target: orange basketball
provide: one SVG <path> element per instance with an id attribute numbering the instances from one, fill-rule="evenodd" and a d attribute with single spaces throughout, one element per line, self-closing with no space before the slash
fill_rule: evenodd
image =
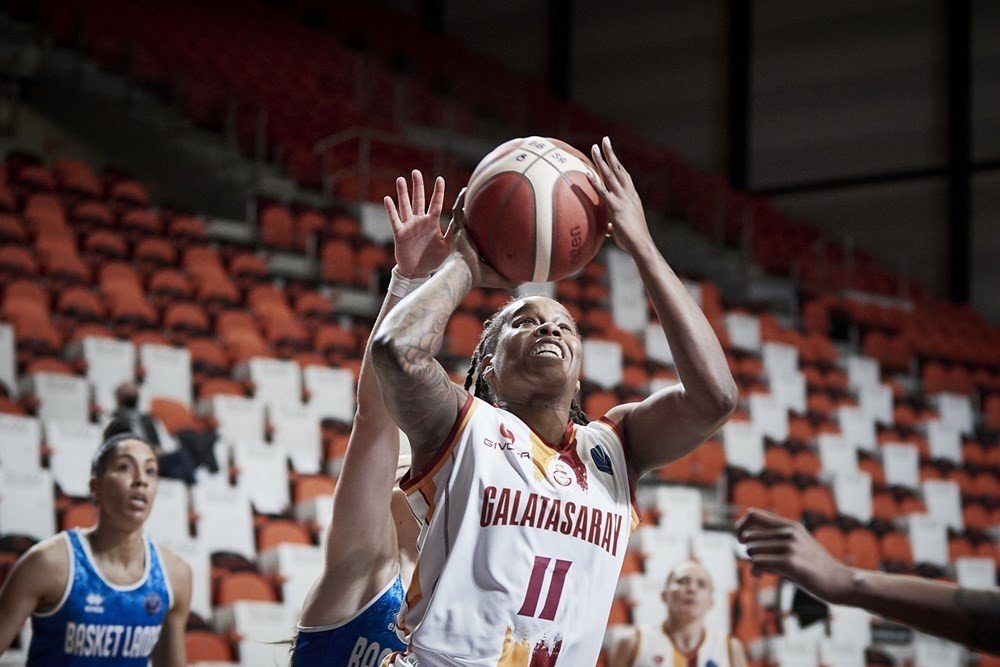
<path id="1" fill-rule="evenodd" d="M 587 171 L 595 169 L 587 157 L 564 142 L 549 138 L 529 137 L 508 141 L 494 150 L 481 161 L 471 176 L 465 200 L 466 229 L 484 259 L 503 277 L 518 282 L 542 282 L 558 280 L 577 272 L 597 254 L 606 233 L 606 208 L 587 179 Z"/>

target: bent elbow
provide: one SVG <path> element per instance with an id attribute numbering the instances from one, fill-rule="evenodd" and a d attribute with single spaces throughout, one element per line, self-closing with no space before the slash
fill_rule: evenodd
<path id="1" fill-rule="evenodd" d="M 739 389 L 732 377 L 730 375 L 712 391 L 706 402 L 706 408 L 713 421 L 720 423 L 725 422 L 737 409 L 739 402 Z"/>

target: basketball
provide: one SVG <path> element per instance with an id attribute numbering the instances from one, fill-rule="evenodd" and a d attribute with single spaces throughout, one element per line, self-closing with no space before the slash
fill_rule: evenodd
<path id="1" fill-rule="evenodd" d="M 503 277 L 518 282 L 543 282 L 559 280 L 573 274 L 593 259 L 600 247 L 606 232 L 606 207 L 587 179 L 587 171 L 595 168 L 586 156 L 564 142 L 550 138 L 528 137 L 508 141 L 489 153 L 477 166 L 471 177 L 465 199 L 466 229 L 484 259 Z"/>

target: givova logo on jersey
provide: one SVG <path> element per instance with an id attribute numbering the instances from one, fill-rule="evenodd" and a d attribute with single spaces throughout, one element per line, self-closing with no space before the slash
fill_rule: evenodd
<path id="1" fill-rule="evenodd" d="M 516 451 L 515 446 L 516 436 L 505 424 L 501 423 L 499 427 L 499 437 L 495 441 L 489 438 L 484 438 L 483 443 L 486 447 L 501 451 L 509 451 L 516 452 L 519 457 L 524 458 L 530 458 L 530 454 L 525 451 Z"/>

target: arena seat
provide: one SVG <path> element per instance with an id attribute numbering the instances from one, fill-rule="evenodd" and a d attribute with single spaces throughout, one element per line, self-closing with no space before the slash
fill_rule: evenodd
<path id="1" fill-rule="evenodd" d="M 197 536 L 207 553 L 226 551 L 234 552 L 251 559 L 255 556 L 255 544 L 250 503 L 243 491 L 237 488 L 227 487 L 222 488 L 207 484 L 198 484 L 191 489 L 192 508 L 195 513 L 195 521 Z"/>
<path id="2" fill-rule="evenodd" d="M 97 523 L 98 515 L 98 511 L 95 505 L 91 502 L 87 501 L 72 503 L 62 514 L 60 522 L 60 530 L 68 530 L 79 527 L 84 528 L 93 526 Z"/>
<path id="3" fill-rule="evenodd" d="M 356 260 L 354 252 L 348 243 L 338 240 L 332 240 L 325 243 L 322 247 L 320 256 L 321 266 L 321 276 L 323 280 L 343 285 L 351 285 L 355 283 L 355 270 Z"/>
<path id="4" fill-rule="evenodd" d="M 222 663 L 234 662 L 233 651 L 229 643 L 221 636 L 206 630 L 190 630 L 185 633 L 185 655 L 189 664 L 195 664 L 203 662 Z"/>
<path id="5" fill-rule="evenodd" d="M 41 469 L 41 444 L 42 436 L 41 425 L 38 419 L 21 414 L 0 413 L 0 468 L 11 471 L 36 471 Z"/>
<path id="6" fill-rule="evenodd" d="M 132 260 L 147 267 L 147 271 L 153 269 L 161 269 L 173 266 L 177 263 L 177 254 L 174 246 L 162 238 L 141 238 L 136 243 L 133 250 Z"/>
<path id="7" fill-rule="evenodd" d="M 3 489 L 3 494 L 0 498 L 0 535 L 26 535 L 41 541 L 56 533 L 53 476 L 52 472 L 46 469 L 31 471 L 15 471 L 0 467 L 0 485 Z"/>
<path id="8" fill-rule="evenodd" d="M 272 584 L 262 575 L 252 572 L 230 572 L 222 575 L 219 581 L 214 603 L 218 607 L 228 606 L 238 601 L 278 602 L 278 596 Z"/>
<path id="9" fill-rule="evenodd" d="M 187 485 L 183 480 L 165 478 L 160 478 L 158 484 L 157 495 L 143 529 L 155 540 L 173 543 L 181 542 L 190 538 L 189 523 L 190 516 Z"/>

